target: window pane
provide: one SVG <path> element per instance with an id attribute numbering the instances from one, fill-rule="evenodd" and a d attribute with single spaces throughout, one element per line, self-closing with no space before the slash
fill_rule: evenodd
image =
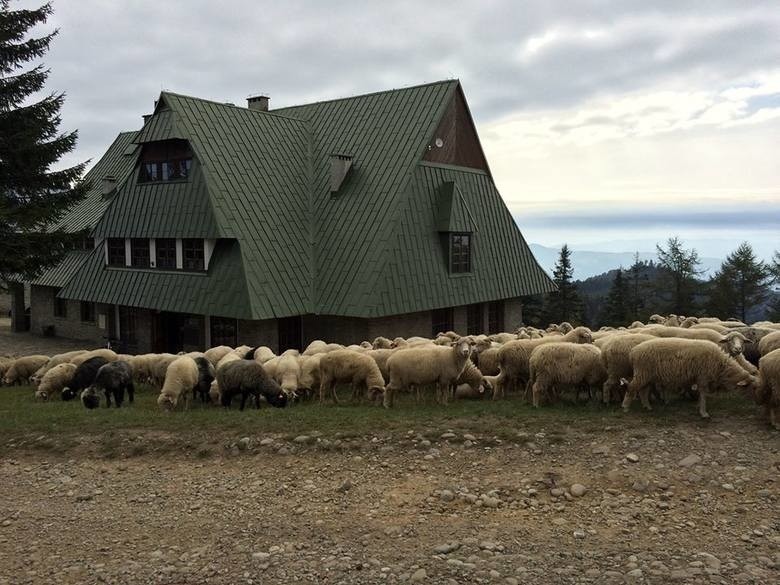
<path id="1" fill-rule="evenodd" d="M 204 249 L 203 240 L 199 239 L 183 239 L 183 268 L 189 270 L 205 270 L 204 257 Z"/>
<path id="2" fill-rule="evenodd" d="M 150 258 L 149 247 L 149 239 L 133 238 L 131 241 L 131 266 L 139 268 L 149 267 Z"/>
<path id="3" fill-rule="evenodd" d="M 159 163 L 155 162 L 148 162 L 141 165 L 141 171 L 139 179 L 140 182 L 154 182 L 160 180 L 160 174 Z"/>
<path id="4" fill-rule="evenodd" d="M 65 299 L 55 297 L 54 302 L 54 316 L 60 318 L 67 318 L 67 300 Z"/>
<path id="5" fill-rule="evenodd" d="M 470 260 L 470 234 L 451 234 L 450 239 L 450 269 L 451 273 L 466 273 L 471 271 Z"/>
<path id="6" fill-rule="evenodd" d="M 124 239 L 118 238 L 109 238 L 107 242 L 108 252 L 108 264 L 112 266 L 126 266 L 125 257 L 125 243 Z"/>
<path id="7" fill-rule="evenodd" d="M 483 312 L 483 304 L 472 304 L 467 307 L 467 335 L 477 335 L 484 333 Z"/>
<path id="8" fill-rule="evenodd" d="M 233 347 L 237 345 L 237 319 L 217 317 L 211 317 L 211 346 L 214 347 L 221 345 L 227 345 Z"/>
<path id="9" fill-rule="evenodd" d="M 503 301 L 495 301 L 488 304 L 488 325 L 489 333 L 498 333 L 503 331 L 504 327 L 503 316 L 504 318 L 504 306 Z"/>
<path id="10" fill-rule="evenodd" d="M 86 322 L 95 322 L 95 304 L 88 302 L 82 302 L 80 303 L 81 321 Z"/>
<path id="11" fill-rule="evenodd" d="M 176 269 L 176 240 L 171 238 L 155 239 L 156 257 L 156 267 L 162 269 Z"/>
<path id="12" fill-rule="evenodd" d="M 454 328 L 454 313 L 453 308 L 445 308 L 432 311 L 432 337 L 435 337 L 439 333 L 450 331 Z"/>

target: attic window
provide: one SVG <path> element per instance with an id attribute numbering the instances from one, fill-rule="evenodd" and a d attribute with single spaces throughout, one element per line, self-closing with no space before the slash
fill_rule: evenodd
<path id="1" fill-rule="evenodd" d="M 353 163 L 353 156 L 349 154 L 341 154 L 338 153 L 330 155 L 330 190 L 331 194 L 337 193 L 343 184 L 352 169 Z"/>
<path id="2" fill-rule="evenodd" d="M 177 181 L 186 180 L 190 174 L 192 163 L 192 154 L 187 142 L 183 140 L 169 140 L 144 144 L 140 159 L 139 183 L 145 183 L 167 181 Z"/>
<path id="3" fill-rule="evenodd" d="M 471 233 L 451 233 L 449 238 L 450 242 L 450 272 L 454 274 L 459 273 L 467 273 L 471 272 Z"/>

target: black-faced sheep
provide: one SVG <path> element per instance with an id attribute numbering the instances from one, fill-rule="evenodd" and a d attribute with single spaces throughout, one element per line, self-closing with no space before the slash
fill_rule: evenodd
<path id="1" fill-rule="evenodd" d="M 391 355 L 387 362 L 387 366 L 390 380 L 385 389 L 384 404 L 386 408 L 392 407 L 394 394 L 396 391 L 430 385 L 436 385 L 436 398 L 446 404 L 450 386 L 456 383 L 469 358 L 473 348 L 473 343 L 470 339 L 464 338 L 456 342 L 450 347 L 428 345 L 400 350 Z"/>
<path id="2" fill-rule="evenodd" d="M 68 363 L 60 363 L 47 371 L 42 378 L 35 393 L 36 400 L 47 401 L 56 394 L 60 394 L 62 390 L 69 385 L 74 375 L 77 368 L 74 364 Z"/>
<path id="3" fill-rule="evenodd" d="M 584 343 L 592 343 L 592 333 L 587 327 L 578 327 L 563 335 L 547 336 L 539 339 L 519 340 L 511 341 L 505 344 L 499 349 L 497 354 L 500 372 L 493 396 L 495 400 L 499 394 L 504 395 L 507 387 L 511 384 L 516 386 L 525 387 L 530 376 L 529 363 L 532 351 L 537 347 L 544 344 L 555 342 Z"/>
<path id="4" fill-rule="evenodd" d="M 259 408 L 261 397 L 274 407 L 283 407 L 287 405 L 288 398 L 279 385 L 265 371 L 263 366 L 254 361 L 242 360 L 229 362 L 217 370 L 217 380 L 220 391 L 221 402 L 224 407 L 229 408 L 231 404 L 233 396 L 241 394 L 241 402 L 240 409 L 243 410 L 248 396 L 252 395 L 256 400 L 257 407 Z"/>
<path id="5" fill-rule="evenodd" d="M 352 385 L 353 398 L 362 387 L 372 399 L 377 395 L 384 392 L 385 382 L 378 366 L 373 358 L 369 355 L 345 349 L 326 353 L 320 358 L 320 403 L 324 402 L 325 394 L 330 393 L 333 398 L 334 402 L 338 404 L 336 389 L 338 383 L 348 383 Z"/>
<path id="6" fill-rule="evenodd" d="M 130 404 L 134 402 L 134 389 L 132 369 L 127 362 L 118 360 L 103 365 L 98 371 L 92 384 L 85 389 L 81 395 L 82 404 L 90 409 L 99 407 L 101 391 L 106 399 L 106 407 L 110 407 L 112 395 L 116 407 L 120 408 L 124 400 L 125 392 L 127 392 Z"/>
<path id="7" fill-rule="evenodd" d="M 699 412 L 704 419 L 709 417 L 706 408 L 707 393 L 721 389 L 742 388 L 754 395 L 759 382 L 714 344 L 708 341 L 671 338 L 647 340 L 633 348 L 630 353 L 633 377 L 628 386 L 623 402 L 623 409 L 627 411 L 638 393 L 646 410 L 651 408 L 648 399 L 648 391 L 653 384 L 668 389 L 686 389 L 695 388 L 699 394 Z"/>
<path id="8" fill-rule="evenodd" d="M 68 386 L 62 389 L 61 395 L 63 400 L 67 401 L 76 398 L 85 389 L 93 383 L 100 368 L 110 362 L 104 357 L 100 356 L 96 356 L 85 361 L 78 365 Z"/>
<path id="9" fill-rule="evenodd" d="M 759 387 L 756 393 L 756 402 L 764 406 L 770 424 L 776 429 L 780 430 L 780 349 L 776 349 L 763 356 L 759 362 Z"/>
<path id="10" fill-rule="evenodd" d="M 194 359 L 198 369 L 198 380 L 193 392 L 193 399 L 199 394 L 202 404 L 209 402 L 209 394 L 211 385 L 214 380 L 216 375 L 216 371 L 210 360 L 205 357 L 198 357 Z"/>
<path id="11" fill-rule="evenodd" d="M 538 407 L 542 393 L 553 397 L 553 390 L 560 385 L 578 387 L 582 385 L 587 386 L 590 394 L 601 389 L 607 377 L 599 348 L 591 344 L 578 344 L 563 342 L 540 345 L 533 350 L 529 362 L 529 370 L 530 374 L 529 383 L 531 387 L 534 407 Z"/>
<path id="12" fill-rule="evenodd" d="M 163 409 L 169 411 L 175 409 L 180 401 L 183 402 L 185 411 L 189 406 L 190 394 L 194 392 L 198 384 L 200 375 L 197 363 L 191 358 L 187 356 L 181 356 L 171 362 L 167 369 L 161 392 L 157 400 L 158 405 Z"/>
<path id="13" fill-rule="evenodd" d="M 41 355 L 30 355 L 17 358 L 13 361 L 7 369 L 3 380 L 3 384 L 8 385 L 23 385 L 28 383 L 31 376 L 40 368 L 49 361 L 49 356 Z"/>

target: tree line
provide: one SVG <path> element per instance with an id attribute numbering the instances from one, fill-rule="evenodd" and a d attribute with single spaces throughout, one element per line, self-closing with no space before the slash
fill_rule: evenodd
<path id="1" fill-rule="evenodd" d="M 561 249 L 552 276 L 558 290 L 543 296 L 524 298 L 524 318 L 527 323 L 542 326 L 548 323 L 567 321 L 592 327 L 625 325 L 637 320 L 645 322 L 652 313 L 692 316 L 714 316 L 722 319 L 736 318 L 744 322 L 759 309 L 763 309 L 762 318 L 780 321 L 780 295 L 774 292 L 773 286 L 780 283 L 780 253 L 776 252 L 769 263 L 758 259 L 751 245 L 745 241 L 726 257 L 719 269 L 710 278 L 704 278 L 699 253 L 694 249 L 685 247 L 679 237 L 671 237 L 662 245 L 656 245 L 656 261 L 641 261 L 637 252 L 630 267 L 616 269 L 606 290 L 600 288 L 606 275 L 591 279 L 599 282 L 573 281 L 572 250 L 565 243 Z"/>

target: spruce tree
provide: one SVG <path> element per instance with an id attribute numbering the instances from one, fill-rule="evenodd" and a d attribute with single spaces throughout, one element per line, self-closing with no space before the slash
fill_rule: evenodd
<path id="1" fill-rule="evenodd" d="M 696 277 L 702 273 L 698 268 L 701 262 L 696 249 L 685 249 L 681 240 L 677 237 L 667 239 L 666 248 L 656 245 L 659 263 L 662 273 L 659 283 L 659 292 L 663 295 L 667 295 L 671 297 L 664 311 L 680 315 L 691 315 L 695 310 L 694 299 L 700 285 Z"/>
<path id="2" fill-rule="evenodd" d="M 553 272 L 553 280 L 559 290 L 549 293 L 545 309 L 545 316 L 548 321 L 554 321 L 559 323 L 565 321 L 578 323 L 581 319 L 582 304 L 573 280 L 573 269 L 571 259 L 571 251 L 566 243 L 561 250 Z"/>
<path id="3" fill-rule="evenodd" d="M 643 270 L 647 265 L 641 261 L 637 251 L 634 256 L 634 261 L 627 274 L 628 278 L 627 287 L 628 291 L 627 318 L 632 321 L 640 320 L 640 315 L 641 311 L 645 306 L 644 295 L 643 293 L 648 279 L 646 275 L 643 276 Z"/>
<path id="4" fill-rule="evenodd" d="M 0 282 L 4 282 L 13 275 L 27 281 L 59 261 L 74 237 L 47 229 L 70 207 L 85 196 L 87 186 L 79 183 L 86 163 L 59 170 L 51 170 L 61 157 L 75 148 L 77 132 L 59 134 L 60 112 L 64 102 L 64 93 L 51 93 L 39 97 L 50 72 L 40 64 L 28 69 L 28 63 L 43 57 L 57 31 L 38 37 L 29 34 L 33 27 L 46 22 L 53 10 L 48 3 L 35 10 L 11 10 L 8 0 L 0 0 Z"/>
<path id="5" fill-rule="evenodd" d="M 764 262 L 758 260 L 751 245 L 744 241 L 736 250 L 727 256 L 720 269 L 711 281 L 710 301 L 708 307 L 711 314 L 725 318 L 737 316 L 744 322 L 747 318 L 747 313 L 752 307 L 762 304 L 768 297 L 772 271 Z"/>
<path id="6" fill-rule="evenodd" d="M 625 325 L 628 318 L 630 298 L 629 291 L 629 284 L 624 277 L 622 266 L 617 270 L 607 297 L 602 320 L 604 324 L 616 327 Z"/>

